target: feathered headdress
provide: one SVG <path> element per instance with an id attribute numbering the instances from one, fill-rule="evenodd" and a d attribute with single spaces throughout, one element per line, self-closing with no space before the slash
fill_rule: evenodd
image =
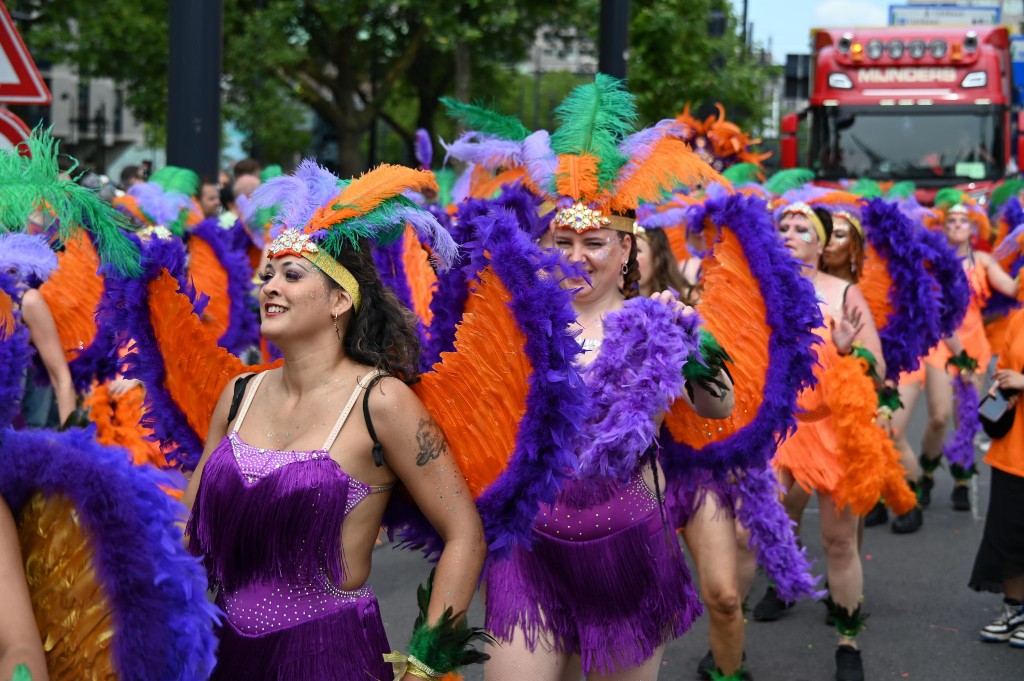
<path id="1" fill-rule="evenodd" d="M 448 147 L 449 155 L 488 167 L 519 171 L 528 187 L 546 201 L 540 210 L 546 213 L 555 208 L 555 226 L 579 230 L 609 228 L 632 232 L 635 227 L 631 215 L 643 201 L 656 201 L 671 187 L 726 181 L 698 157 L 684 141 L 685 126 L 669 119 L 635 133 L 638 117 L 633 96 L 626 90 L 623 81 L 599 73 L 592 83 L 576 87 L 556 110 L 559 126 L 551 136 L 543 130 L 532 133 L 516 120 L 459 103 L 454 112 L 465 123 L 479 127 Z"/>
<path id="2" fill-rule="evenodd" d="M 25 280 L 30 277 L 42 282 L 48 279 L 50 274 L 57 266 L 57 257 L 43 236 L 18 233 L 0 234 L 0 271 L 16 271 L 19 279 Z"/>
<path id="3" fill-rule="evenodd" d="M 281 228 L 267 250 L 270 257 L 293 255 L 306 258 L 348 291 L 357 310 L 360 302 L 358 285 L 351 273 L 336 260 L 344 248 L 358 249 L 361 240 L 370 239 L 386 246 L 401 237 L 408 223 L 424 242 L 430 243 L 435 263 L 442 268 L 450 267 L 457 254 L 457 246 L 435 217 L 403 194 L 408 191 L 438 190 L 431 172 L 384 164 L 353 180 L 341 181 L 311 160 L 305 160 L 293 175 L 275 178 L 260 186 L 252 196 L 257 207 L 278 206 L 274 223 Z"/>
<path id="4" fill-rule="evenodd" d="M 54 217 L 58 238 L 63 242 L 78 235 L 84 230 L 92 234 L 101 259 L 122 273 L 134 274 L 139 271 L 137 247 L 127 238 L 122 229 L 128 226 L 124 217 L 99 198 L 98 193 L 77 184 L 76 165 L 62 176 L 57 163 L 58 143 L 47 130 L 38 127 L 23 144 L 27 155 L 21 155 L 17 148 L 0 152 L 0 232 L 23 232 L 32 213 L 42 212 Z"/>
<path id="5" fill-rule="evenodd" d="M 153 227 L 162 226 L 179 236 L 183 234 L 189 210 L 192 206 L 192 196 L 179 191 L 166 189 L 161 185 L 153 181 L 132 185 L 125 195 L 114 198 L 113 206 L 138 221 L 142 226 Z"/>
<path id="6" fill-rule="evenodd" d="M 947 187 L 939 190 L 936 194 L 934 203 L 935 213 L 935 219 L 926 225 L 931 228 L 940 229 L 950 215 L 958 212 L 966 214 L 981 240 L 989 241 L 991 234 L 991 226 L 985 210 L 972 198 L 962 191 L 951 187 Z"/>
<path id="7" fill-rule="evenodd" d="M 763 161 L 770 157 L 770 153 L 753 153 L 750 146 L 760 143 L 761 139 L 751 139 L 740 127 L 726 119 L 724 107 L 719 103 L 715 104 L 719 117 L 709 116 L 702 122 L 690 115 L 690 106 L 687 102 L 682 113 L 676 116 L 676 120 L 686 126 L 690 132 L 685 138 L 698 156 L 717 171 L 723 171 L 738 163 L 749 163 L 761 170 Z"/>

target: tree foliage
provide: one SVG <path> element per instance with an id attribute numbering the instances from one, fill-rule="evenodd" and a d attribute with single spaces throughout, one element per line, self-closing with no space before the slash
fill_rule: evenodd
<path id="1" fill-rule="evenodd" d="M 649 121 L 669 117 L 680 111 L 688 101 L 695 112 L 719 102 L 725 106 L 730 119 L 747 128 L 758 128 L 769 112 L 770 100 L 765 96 L 767 86 L 779 73 L 777 67 L 763 66 L 749 54 L 738 31 L 738 22 L 728 0 L 634 0 L 631 4 L 629 75 L 631 90 L 636 93 L 641 114 Z M 717 38 L 709 35 L 709 21 L 714 10 L 721 12 L 724 20 L 724 34 Z"/>
<path id="2" fill-rule="evenodd" d="M 242 130 L 266 161 L 289 164 L 310 145 L 311 111 L 325 123 L 313 132 L 331 143 L 317 146 L 336 149 L 335 169 L 348 174 L 361 172 L 369 160 L 408 160 L 416 127 L 451 135 L 454 126 L 445 120 L 438 98 L 446 95 L 493 103 L 502 110 L 519 114 L 531 127 L 551 125 L 550 110 L 581 77 L 571 74 L 526 74 L 514 70 L 525 58 L 539 26 L 597 38 L 598 1 L 554 2 L 543 0 L 322 0 L 224 0 L 223 92 L 225 118 Z M 634 0 L 631 11 L 629 81 L 648 122 L 673 115 L 686 103 L 725 103 L 731 117 L 747 122 L 760 120 L 767 106 L 762 93 L 770 73 L 746 56 L 727 0 Z M 72 64 L 84 78 L 109 77 L 124 83 L 129 107 L 153 130 L 163 130 L 167 113 L 168 0 L 105 0 L 100 7 L 92 0 L 7 0 L 8 7 L 35 16 L 22 30 L 37 59 Z M 712 8 L 723 8 L 729 18 L 724 37 L 707 37 L 707 19 Z M 368 145 L 372 125 L 380 134 L 375 150 Z"/>

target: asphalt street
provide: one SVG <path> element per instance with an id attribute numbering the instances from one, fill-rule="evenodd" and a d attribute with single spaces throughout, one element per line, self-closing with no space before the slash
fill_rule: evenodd
<path id="1" fill-rule="evenodd" d="M 893 535 L 887 525 L 866 529 L 864 542 L 865 610 L 871 616 L 860 639 L 867 680 L 908 679 L 919 681 L 1024 681 L 1024 651 L 1002 644 L 980 643 L 976 631 L 994 617 L 1002 601 L 999 595 L 974 593 L 966 585 L 982 534 L 990 484 L 990 467 L 983 465 L 972 489 L 973 510 L 969 513 L 953 511 L 949 499 L 952 483 L 946 471 L 939 471 L 931 507 L 926 512 L 923 530 L 911 535 Z M 801 602 L 775 623 L 748 622 L 747 631 L 747 666 L 756 681 L 831 681 L 834 673 L 835 631 L 824 624 L 825 607 L 815 602 Z M 430 567 L 419 555 L 385 545 L 377 548 L 371 581 L 378 596 L 391 644 L 398 649 L 405 648 L 416 614 L 415 588 L 426 579 Z M 706 615 L 686 636 L 668 646 L 659 680 L 695 679 L 695 667 L 708 648 Z M 815 573 L 823 571 L 817 507 L 812 503 L 804 518 L 804 541 L 816 560 Z M 922 398 L 911 425 L 911 442 L 916 442 L 925 420 Z M 751 608 L 764 592 L 765 580 L 759 574 L 749 600 Z M 472 624 L 482 624 L 482 610 L 477 598 L 469 614 Z M 482 668 L 467 671 L 465 681 L 483 680 Z"/>

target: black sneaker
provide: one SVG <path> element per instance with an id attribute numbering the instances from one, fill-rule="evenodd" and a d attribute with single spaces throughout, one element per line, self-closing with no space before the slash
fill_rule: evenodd
<path id="1" fill-rule="evenodd" d="M 905 534 L 914 533 L 923 526 L 923 513 L 920 506 L 915 506 L 912 510 L 905 514 L 899 515 L 892 521 L 891 526 L 892 532 L 898 534 Z"/>
<path id="2" fill-rule="evenodd" d="M 848 645 L 839 645 L 835 653 L 836 669 L 835 681 L 864 681 L 864 674 L 860 651 Z"/>
<path id="3" fill-rule="evenodd" d="M 957 511 L 971 511 L 971 505 L 968 486 L 964 485 L 955 485 L 951 497 L 953 509 Z"/>
<path id="4" fill-rule="evenodd" d="M 919 484 L 920 491 L 919 502 L 921 507 L 928 507 L 931 502 L 931 492 L 934 485 L 934 477 L 922 475 Z"/>
<path id="5" fill-rule="evenodd" d="M 864 518 L 864 523 L 865 527 L 871 527 L 883 524 L 888 521 L 888 513 L 885 504 L 880 500 L 869 513 Z"/>
<path id="6" fill-rule="evenodd" d="M 1024 632 L 1024 605 L 1011 605 L 1004 602 L 1000 614 L 989 624 L 984 627 L 979 633 L 980 640 L 988 642 L 1008 642 L 1018 632 Z"/>
<path id="7" fill-rule="evenodd" d="M 763 622 L 774 621 L 780 618 L 785 611 L 793 607 L 793 603 L 785 601 L 779 597 L 774 586 L 769 586 L 766 591 L 765 596 L 754 606 L 753 615 L 754 620 Z"/>

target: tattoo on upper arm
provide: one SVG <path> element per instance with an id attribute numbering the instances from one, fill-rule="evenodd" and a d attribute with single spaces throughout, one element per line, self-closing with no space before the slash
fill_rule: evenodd
<path id="1" fill-rule="evenodd" d="M 418 466 L 423 466 L 447 452 L 447 446 L 443 434 L 432 419 L 420 419 L 416 435 L 418 450 L 416 462 Z"/>

